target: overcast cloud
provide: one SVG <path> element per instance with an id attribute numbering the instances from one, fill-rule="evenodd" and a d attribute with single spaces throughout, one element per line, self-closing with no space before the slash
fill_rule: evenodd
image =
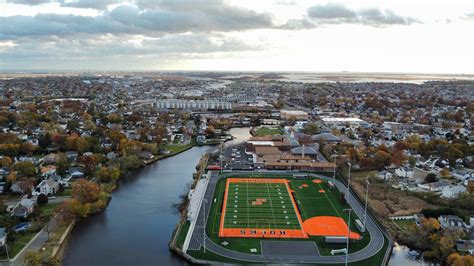
<path id="1" fill-rule="evenodd" d="M 382 29 L 404 33 L 425 24 L 422 18 L 417 17 L 417 12 L 405 13 L 406 9 L 395 10 L 392 6 L 376 6 L 364 5 L 357 2 L 339 3 L 328 3 L 316 0 L 316 4 L 304 5 L 297 1 L 276 0 L 272 3 L 268 2 L 268 8 L 250 1 L 220 0 L 191 1 L 185 0 L 4 0 L 0 0 L 0 8 L 5 15 L 0 15 L 0 69 L 24 68 L 33 65 L 28 60 L 48 65 L 54 62 L 61 62 L 61 66 L 69 64 L 75 66 L 94 61 L 92 68 L 108 69 L 107 58 L 115 58 L 114 67 L 122 62 L 136 62 L 138 66 L 148 65 L 152 68 L 162 62 L 185 60 L 192 58 L 213 58 L 220 57 L 239 58 L 239 56 L 272 53 L 280 54 L 297 52 L 304 54 L 303 50 L 297 48 L 293 38 L 301 38 L 301 43 L 308 40 L 328 42 L 332 39 L 323 38 L 319 29 L 331 27 L 345 28 L 356 27 Z M 450 25 L 472 19 L 474 14 L 470 11 L 436 19 Z M 379 37 L 374 35 L 359 40 L 367 40 Z M 373 34 L 381 34 L 385 30 L 376 30 Z M 135 64 L 124 63 L 123 67 L 129 67 Z M 21 12 L 22 8 L 28 8 L 28 13 Z M 306 60 L 304 56 L 298 60 Z M 279 48 L 280 52 L 272 51 Z"/>

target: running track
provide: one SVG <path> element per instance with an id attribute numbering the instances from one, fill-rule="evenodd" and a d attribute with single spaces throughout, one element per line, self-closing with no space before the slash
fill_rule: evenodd
<path id="1" fill-rule="evenodd" d="M 287 255 L 283 254 L 279 255 L 252 254 L 248 254 L 227 249 L 211 241 L 204 233 L 204 204 L 206 204 L 206 217 L 208 217 L 216 185 L 219 178 L 218 172 L 211 171 L 209 183 L 204 196 L 207 201 L 203 201 L 200 209 L 194 230 L 193 230 L 188 250 L 200 250 L 204 245 L 205 240 L 206 249 L 216 254 L 229 258 L 241 261 L 265 263 L 279 262 L 280 263 L 315 263 L 336 264 L 345 263 L 346 255 L 327 256 L 315 255 Z M 371 257 L 380 251 L 384 245 L 384 237 L 383 233 L 373 220 L 371 216 L 367 214 L 366 229 L 370 234 L 371 238 L 369 244 L 361 250 L 349 254 L 348 262 L 357 262 Z M 364 207 L 353 195 L 351 190 L 348 201 L 351 206 L 358 217 L 363 217 Z M 347 187 L 340 181 L 336 179 L 335 184 L 339 191 L 344 192 Z M 314 174 L 309 175 L 326 180 L 334 180 L 331 178 Z M 228 175 L 240 175 L 237 172 Z M 249 174 L 242 172 L 242 176 Z"/>

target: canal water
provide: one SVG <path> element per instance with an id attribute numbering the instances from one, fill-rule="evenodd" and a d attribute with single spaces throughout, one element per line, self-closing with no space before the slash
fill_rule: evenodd
<path id="1" fill-rule="evenodd" d="M 176 224 L 179 219 L 179 215 L 173 205 L 180 202 L 180 195 L 184 194 L 192 180 L 192 175 L 200 158 L 210 147 L 204 146 L 194 148 L 170 158 L 164 159 L 125 176 L 118 182 L 118 187 L 113 193 L 112 200 L 104 212 L 87 218 L 77 223 L 66 244 L 62 265 L 185 265 L 186 263 L 168 250 L 168 243 Z"/>
<path id="2" fill-rule="evenodd" d="M 160 161 L 124 176 L 118 183 L 117 189 L 113 192 L 112 200 L 106 210 L 102 213 L 89 217 L 78 222 L 71 233 L 65 246 L 62 265 L 188 265 L 184 260 L 170 252 L 168 248 L 168 243 L 179 217 L 174 205 L 180 202 L 180 195 L 184 194 L 192 180 L 192 175 L 201 156 L 207 151 L 216 147 L 202 146 L 204 147 L 196 147 L 177 155 Z M 401 246 L 395 246 L 389 266 L 410 265 L 427 265 L 419 261 L 410 259 L 407 254 L 408 248 Z M 250 135 L 249 128 L 233 128 L 228 132 L 236 138 L 232 141 L 225 144 L 226 146 L 247 140 Z"/>

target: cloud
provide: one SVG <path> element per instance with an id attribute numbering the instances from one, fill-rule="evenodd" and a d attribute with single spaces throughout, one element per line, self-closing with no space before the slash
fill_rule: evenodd
<path id="1" fill-rule="evenodd" d="M 84 8 L 89 8 L 99 10 L 106 10 L 109 5 L 116 4 L 122 2 L 122 0 L 75 0 L 77 1 L 69 2 L 63 2 L 62 1 L 61 6 L 65 7 Z"/>
<path id="2" fill-rule="evenodd" d="M 5 2 L 10 3 L 18 4 L 31 5 L 37 5 L 52 2 L 51 0 L 8 0 Z"/>
<path id="3" fill-rule="evenodd" d="M 203 32 L 220 31 L 224 32 L 233 31 L 242 31 L 252 29 L 273 27 L 272 17 L 266 13 L 260 13 L 250 10 L 226 6 L 222 8 L 210 7 L 204 7 L 192 9 L 175 10 L 171 8 L 165 9 L 150 9 L 142 10 L 137 7 L 125 5 L 121 5 L 96 17 L 58 14 L 39 14 L 35 16 L 20 16 L 0 17 L 0 39 L 12 39 L 24 36 L 41 36 L 56 35 L 61 36 L 79 33 L 102 34 L 109 33 L 113 34 L 128 33 L 157 35 L 166 33 Z"/>
<path id="4" fill-rule="evenodd" d="M 421 22 L 411 17 L 400 16 L 391 10 L 383 10 L 376 8 L 371 8 L 356 10 L 351 9 L 341 4 L 329 3 L 325 5 L 318 5 L 308 8 L 306 16 L 300 19 L 295 19 L 287 21 L 284 25 L 280 26 L 280 28 L 287 29 L 305 29 L 334 24 L 356 24 L 380 27 L 394 25 L 409 25 L 415 23 L 421 23 Z"/>
<path id="5" fill-rule="evenodd" d="M 335 4 L 329 3 L 326 5 L 319 5 L 308 8 L 307 13 L 310 18 L 317 19 L 340 19 L 349 20 L 357 18 L 357 13 L 341 4 Z"/>
<path id="6" fill-rule="evenodd" d="M 153 60 L 156 64 L 166 60 L 182 59 L 186 57 L 203 58 L 221 53 L 256 51 L 264 49 L 264 44 L 249 44 L 240 39 L 222 34 L 214 34 L 201 33 L 197 34 L 177 34 L 169 35 L 158 38 L 152 38 L 140 35 L 106 35 L 94 36 L 86 34 L 80 34 L 74 37 L 63 37 L 51 36 L 38 38 L 26 38 L 16 43 L 7 42 L 3 45 L 0 41 L 0 61 L 9 63 L 3 64 L 2 68 L 28 68 L 32 66 L 48 65 L 48 62 L 55 62 L 54 66 L 63 64 L 68 65 L 73 64 L 78 67 L 94 65 L 100 68 L 142 68 Z"/>

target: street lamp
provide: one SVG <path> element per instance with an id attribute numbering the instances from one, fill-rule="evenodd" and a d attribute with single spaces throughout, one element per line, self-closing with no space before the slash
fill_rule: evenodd
<path id="1" fill-rule="evenodd" d="M 204 253 L 206 253 L 206 215 L 207 217 L 206 208 L 206 204 L 208 204 L 208 200 L 205 198 L 203 198 L 203 204 L 204 212 L 203 216 L 204 224 L 203 229 L 204 227 L 203 237 L 203 241 Z"/>
<path id="2" fill-rule="evenodd" d="M 334 157 L 334 162 L 335 166 L 334 168 L 333 181 L 335 185 L 336 176 L 337 160 L 338 155 L 336 154 L 332 155 L 333 159 Z"/>
<path id="3" fill-rule="evenodd" d="M 368 204 L 368 191 L 370 183 L 368 179 L 366 179 L 366 191 L 365 202 L 364 217 L 363 221 L 364 231 L 366 227 L 367 210 Z"/>
<path id="4" fill-rule="evenodd" d="M 349 212 L 348 219 L 348 230 L 347 234 L 346 249 L 346 256 L 345 265 L 347 266 L 348 264 L 349 247 L 350 232 L 351 216 L 352 209 L 350 207 L 349 209 L 345 209 L 342 211 L 347 211 Z"/>
<path id="5" fill-rule="evenodd" d="M 348 163 L 349 168 L 348 173 L 348 179 L 346 191 L 346 199 L 348 202 L 349 198 L 349 191 L 350 187 L 351 171 L 351 163 Z"/>

